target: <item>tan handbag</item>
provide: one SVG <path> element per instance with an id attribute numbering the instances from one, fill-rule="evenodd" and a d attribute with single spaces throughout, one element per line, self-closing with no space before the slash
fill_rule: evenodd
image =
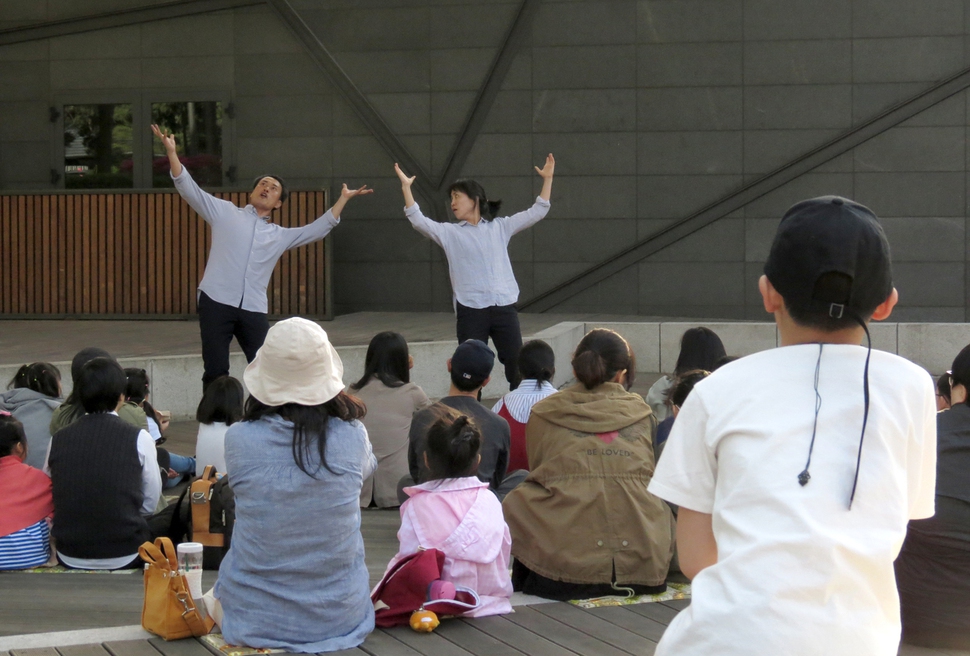
<path id="1" fill-rule="evenodd" d="M 155 542 L 145 542 L 139 549 L 139 555 L 147 564 L 144 573 L 144 588 L 145 592 L 141 623 L 145 630 L 167 640 L 172 640 L 209 634 L 215 624 L 210 617 L 202 618 L 190 594 L 185 576 L 179 573 L 176 550 L 171 540 L 166 537 L 158 537 Z"/>
<path id="2" fill-rule="evenodd" d="M 218 481 L 216 469 L 211 465 L 206 465 L 201 477 L 191 483 L 190 490 L 190 501 L 192 526 L 191 531 L 192 541 L 200 543 L 207 547 L 223 547 L 226 541 L 223 533 L 210 533 L 211 501 L 214 485 Z"/>

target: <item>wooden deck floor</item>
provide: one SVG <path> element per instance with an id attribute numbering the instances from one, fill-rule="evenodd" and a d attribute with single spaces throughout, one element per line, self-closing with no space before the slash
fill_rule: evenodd
<path id="1" fill-rule="evenodd" d="M 359 648 L 330 653 L 342 656 L 651 656 L 668 623 L 690 602 L 671 601 L 631 606 L 590 609 L 582 609 L 562 602 L 518 607 L 510 615 L 464 620 L 448 619 L 431 634 L 418 634 L 405 627 L 375 630 Z M 68 656 L 218 656 L 224 656 L 195 639 L 167 642 L 157 637 L 146 640 L 130 640 L 51 648 L 23 649 L 0 652 L 0 656 Z M 966 656 L 967 652 L 927 649 L 903 645 L 898 656 Z"/>
<path id="2" fill-rule="evenodd" d="M 683 606 L 683 602 L 666 602 L 634 606 L 585 610 L 563 603 L 555 603 L 515 608 L 516 612 L 510 615 L 467 620 L 446 620 L 433 634 L 418 634 L 405 627 L 375 630 L 359 648 L 334 653 L 344 656 L 474 656 L 559 656 L 565 654 L 607 656 L 648 656 L 653 653 L 657 641 L 669 622 Z M 11 656 L 212 656 L 212 652 L 202 643 L 192 639 L 170 642 L 155 638 L 148 640 L 134 640 L 55 648 L 12 650 Z"/>

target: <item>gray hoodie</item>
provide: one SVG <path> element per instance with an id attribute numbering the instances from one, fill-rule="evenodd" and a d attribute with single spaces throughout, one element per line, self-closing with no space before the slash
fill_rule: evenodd
<path id="1" fill-rule="evenodd" d="M 0 409 L 9 412 L 23 424 L 27 439 L 28 450 L 26 464 L 42 470 L 51 438 L 49 428 L 53 411 L 62 404 L 62 399 L 56 399 L 27 388 L 18 388 L 0 393 Z"/>

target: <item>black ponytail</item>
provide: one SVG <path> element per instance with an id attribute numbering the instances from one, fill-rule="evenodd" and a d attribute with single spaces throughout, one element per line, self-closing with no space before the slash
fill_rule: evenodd
<path id="1" fill-rule="evenodd" d="M 478 467 L 478 457 L 482 440 L 480 431 L 472 419 L 449 408 L 444 408 L 429 429 L 426 450 L 431 480 L 467 477 L 475 474 Z"/>
<path id="2" fill-rule="evenodd" d="M 485 200 L 484 203 L 487 207 L 482 208 L 482 204 L 480 201 L 480 208 L 483 218 L 488 218 L 489 220 L 495 217 L 498 213 L 502 204 L 501 200 L 494 201 L 492 200 Z"/>

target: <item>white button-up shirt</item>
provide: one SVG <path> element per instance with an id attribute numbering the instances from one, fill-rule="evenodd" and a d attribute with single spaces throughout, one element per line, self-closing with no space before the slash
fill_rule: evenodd
<path id="1" fill-rule="evenodd" d="M 254 312 L 266 313 L 268 309 L 266 290 L 276 262 L 285 251 L 324 238 L 339 221 L 329 210 L 310 224 L 296 228 L 285 228 L 259 216 L 252 204 L 241 208 L 228 201 L 216 198 L 199 188 L 184 166 L 180 175 L 173 178 L 177 191 L 186 201 L 212 228 L 212 242 L 205 271 L 198 288 L 216 302 Z"/>
<path id="2" fill-rule="evenodd" d="M 415 229 L 442 247 L 447 257 L 454 298 L 464 306 L 477 309 L 514 304 L 518 300 L 519 288 L 515 279 L 508 253 L 508 243 L 513 235 L 533 225 L 546 216 L 550 207 L 549 202 L 537 196 L 535 204 L 527 210 L 508 217 L 499 217 L 473 225 L 465 221 L 457 223 L 439 223 L 423 215 L 417 203 L 405 209 L 405 214 Z"/>

